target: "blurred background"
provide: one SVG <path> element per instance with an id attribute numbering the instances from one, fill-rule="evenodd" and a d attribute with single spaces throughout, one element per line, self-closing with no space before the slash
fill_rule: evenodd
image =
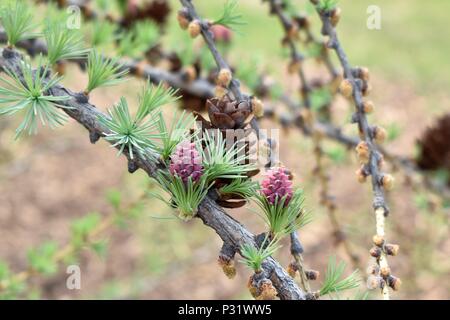
<path id="1" fill-rule="evenodd" d="M 81 290 L 67 290 L 65 268 L 61 266 L 49 276 L 30 277 L 26 292 L 20 295 L 29 298 L 71 299 L 99 298 L 174 299 L 232 299 L 251 298 L 245 284 L 251 272 L 238 262 L 238 275 L 232 280 L 226 278 L 216 262 L 222 242 L 214 232 L 195 219 L 187 223 L 172 218 L 172 210 L 156 199 L 144 196 L 146 191 L 159 192 L 143 173 L 128 174 L 125 159 L 115 156 L 115 151 L 102 141 L 92 146 L 85 130 L 72 120 L 64 127 L 54 131 L 44 128 L 35 136 L 26 136 L 15 142 L 13 138 L 18 119 L 1 117 L 0 125 L 0 261 L 9 266 L 9 272 L 17 273 L 27 268 L 30 249 L 52 240 L 63 248 L 69 240 L 74 221 L 94 212 L 104 220 L 117 211 L 133 212 L 133 218 L 124 222 L 116 221 L 96 237 L 96 250 L 82 250 L 76 259 L 82 270 Z M 338 31 L 352 65 L 366 66 L 371 70 L 372 98 L 377 108 L 368 121 L 387 127 L 389 138 L 386 149 L 396 155 L 412 158 L 417 154 L 417 141 L 425 130 L 439 117 L 449 112 L 450 64 L 448 60 L 450 41 L 447 35 L 450 1 L 339 0 L 342 16 Z M 387 196 L 392 211 L 387 223 L 387 238 L 401 247 L 398 257 L 390 259 L 391 267 L 402 280 L 402 289 L 392 294 L 395 299 L 450 299 L 450 277 L 449 204 L 438 195 L 425 188 L 413 188 L 400 170 L 395 172 L 396 186 Z M 312 140 L 293 128 L 282 132 L 281 161 L 296 174 L 296 184 L 305 190 L 307 208 L 314 213 L 315 220 L 299 233 L 305 249 L 304 259 L 307 266 L 324 274 L 329 255 L 348 262 L 347 270 L 350 274 L 353 267 L 342 247 L 336 247 L 326 209 L 320 203 L 318 179 L 313 173 L 315 165 Z M 326 141 L 323 148 L 329 155 L 326 164 L 330 179 L 330 193 L 336 198 L 337 214 L 348 236 L 348 240 L 360 259 L 361 276 L 365 277 L 374 225 L 370 184 L 358 184 L 354 173 L 358 166 L 354 153 L 335 143 Z M 286 91 L 296 96 L 298 84 L 286 71 L 286 53 L 279 44 L 284 33 L 276 17 L 268 15 L 268 5 L 259 0 L 240 0 L 239 9 L 247 23 L 234 37 L 226 57 L 233 63 L 257 62 L 257 68 L 269 73 Z M 133 106 L 143 81 L 131 79 L 113 89 L 103 87 L 92 94 L 91 102 L 103 110 L 111 106 L 124 95 Z M 353 107 L 343 99 L 333 104 L 333 120 L 348 134 L 357 135 L 356 129 L 349 121 Z M 262 221 L 250 210 L 243 208 L 227 211 L 256 234 L 264 229 Z M 73 90 L 83 90 L 88 78 L 77 66 L 68 64 L 63 83 Z M 176 13 L 180 6 L 177 0 L 169 0 L 171 10 L 163 42 L 171 45 L 181 32 L 176 21 Z M 220 15 L 224 1 L 194 0 L 202 16 L 214 18 Z M 368 5 L 377 5 L 381 10 L 381 30 L 369 30 L 366 26 Z M 288 243 L 276 255 L 285 267 L 290 263 Z M 312 62 L 307 66 L 309 75 L 320 75 L 320 68 Z M 316 35 L 319 30 L 319 20 L 311 12 L 311 19 Z M 265 119 L 262 124 L 264 128 L 278 128 L 279 124 Z M 308 11 L 307 0 L 296 3 L 300 10 Z M 372 292 L 368 298 L 379 298 L 378 292 Z M 173 112 L 174 106 L 166 111 L 169 117 Z M 45 14 L 46 8 L 41 5 L 40 12 Z M 363 281 L 360 291 L 366 291 Z"/>

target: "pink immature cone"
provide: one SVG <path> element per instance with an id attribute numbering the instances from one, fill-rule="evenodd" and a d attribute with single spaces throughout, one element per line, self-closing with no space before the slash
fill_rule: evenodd
<path id="1" fill-rule="evenodd" d="M 188 141 L 182 141 L 176 148 L 176 149 L 171 156 L 171 160 L 169 168 L 170 172 L 172 175 L 180 177 L 185 184 L 188 182 L 189 178 L 191 178 L 193 182 L 197 182 L 203 174 L 203 167 L 201 163 L 201 158 L 199 152 L 197 151 L 195 143 L 192 143 Z"/>
<path id="2" fill-rule="evenodd" d="M 231 41 L 232 37 L 232 31 L 229 29 L 221 25 L 213 25 L 211 28 L 211 30 L 214 36 L 214 39 L 219 42 L 229 43 Z"/>
<path id="3" fill-rule="evenodd" d="M 286 197 L 285 199 L 284 206 L 288 205 L 292 197 L 293 192 L 292 187 L 292 182 L 289 177 L 284 168 L 279 167 L 271 169 L 266 173 L 265 178 L 262 182 L 262 187 L 261 194 L 265 196 L 270 204 L 275 204 L 276 200 L 281 201 L 282 197 Z"/>

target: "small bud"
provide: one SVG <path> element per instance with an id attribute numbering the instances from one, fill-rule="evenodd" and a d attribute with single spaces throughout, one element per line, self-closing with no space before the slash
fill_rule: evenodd
<path id="1" fill-rule="evenodd" d="M 381 287 L 381 284 L 383 280 L 381 277 L 374 275 L 369 275 L 367 279 L 367 287 L 369 290 L 373 290 Z"/>
<path id="2" fill-rule="evenodd" d="M 310 26 L 310 22 L 307 15 L 299 14 L 295 16 L 294 19 L 299 27 L 299 29 L 302 29 L 307 28 Z"/>
<path id="3" fill-rule="evenodd" d="M 366 175 L 364 170 L 361 168 L 357 170 L 356 173 L 358 180 L 359 183 L 365 183 L 367 180 L 367 175 Z"/>
<path id="4" fill-rule="evenodd" d="M 228 87 L 229 84 L 232 78 L 232 75 L 230 70 L 226 68 L 222 68 L 219 72 L 218 76 L 217 77 L 217 84 L 224 87 Z"/>
<path id="5" fill-rule="evenodd" d="M 255 97 L 253 97 L 251 101 L 253 114 L 257 117 L 261 117 L 264 116 L 264 108 L 263 104 L 261 100 Z"/>
<path id="6" fill-rule="evenodd" d="M 387 132 L 383 127 L 377 126 L 374 129 L 374 137 L 377 143 L 380 144 L 381 144 L 386 140 L 387 136 Z"/>
<path id="7" fill-rule="evenodd" d="M 254 281 L 253 276 L 250 276 L 250 277 L 247 283 L 247 286 L 252 297 L 256 298 L 258 295 L 258 290 L 254 285 Z"/>
<path id="8" fill-rule="evenodd" d="M 394 186 L 394 182 L 395 180 L 393 176 L 389 174 L 384 174 L 381 180 L 381 184 L 385 190 L 391 190 Z"/>
<path id="9" fill-rule="evenodd" d="M 372 264 L 367 267 L 366 272 L 369 275 L 377 275 L 379 272 L 379 266 L 376 264 Z"/>
<path id="10" fill-rule="evenodd" d="M 332 79 L 330 84 L 330 88 L 333 94 L 336 93 L 339 89 L 340 85 L 342 81 L 343 80 L 342 75 L 337 75 Z"/>
<path id="11" fill-rule="evenodd" d="M 223 256 L 219 256 L 218 263 L 221 267 L 224 273 L 229 279 L 233 279 L 236 275 L 236 269 L 234 264 L 234 260 L 232 259 L 227 258 Z"/>
<path id="12" fill-rule="evenodd" d="M 287 270 L 288 274 L 293 278 L 295 278 L 296 274 L 298 270 L 297 265 L 293 262 L 292 262 L 288 265 Z"/>
<path id="13" fill-rule="evenodd" d="M 335 7 L 331 13 L 331 22 L 334 27 L 336 27 L 340 20 L 341 14 L 341 9 L 338 7 Z"/>
<path id="14" fill-rule="evenodd" d="M 351 98 L 353 93 L 353 86 L 350 80 L 346 79 L 342 81 L 340 85 L 340 90 L 341 94 L 347 98 Z"/>
<path id="15" fill-rule="evenodd" d="M 399 245 L 395 244 L 386 244 L 384 248 L 387 255 L 396 256 L 398 253 L 399 249 Z"/>
<path id="16" fill-rule="evenodd" d="M 389 267 L 382 267 L 380 270 L 380 274 L 383 278 L 387 278 L 389 275 L 390 277 L 391 271 Z"/>
<path id="17" fill-rule="evenodd" d="M 295 74 L 299 72 L 301 68 L 301 60 L 297 59 L 293 59 L 295 60 L 290 61 L 288 65 L 288 73 L 291 74 Z"/>
<path id="18" fill-rule="evenodd" d="M 194 81 L 197 77 L 197 72 L 194 66 L 190 65 L 188 66 L 186 66 L 183 70 L 183 75 L 184 79 L 188 82 L 190 82 Z"/>
<path id="19" fill-rule="evenodd" d="M 320 272 L 315 270 L 306 270 L 305 273 L 306 278 L 309 280 L 317 280 L 319 278 L 320 274 Z"/>
<path id="20" fill-rule="evenodd" d="M 313 114 L 310 109 L 305 108 L 302 108 L 301 112 L 300 110 L 300 116 L 303 121 L 308 124 L 310 124 L 312 123 L 314 119 L 313 118 Z"/>
<path id="21" fill-rule="evenodd" d="M 223 98 L 227 93 L 229 91 L 225 88 L 221 86 L 216 86 L 214 92 L 215 97 L 219 98 Z"/>
<path id="22" fill-rule="evenodd" d="M 372 86 L 365 81 L 363 83 L 362 93 L 364 97 L 369 96 L 372 91 Z"/>
<path id="23" fill-rule="evenodd" d="M 374 235 L 372 239 L 374 244 L 378 247 L 382 247 L 385 241 L 383 237 L 379 235 Z"/>
<path id="24" fill-rule="evenodd" d="M 380 257 L 382 252 L 380 248 L 378 247 L 372 247 L 369 252 L 371 256 L 375 258 L 379 258 Z"/>
<path id="25" fill-rule="evenodd" d="M 295 40 L 299 38 L 299 31 L 298 27 L 296 23 L 293 23 L 287 31 L 287 37 L 292 40 Z"/>
<path id="26" fill-rule="evenodd" d="M 374 108 L 374 104 L 373 102 L 369 100 L 370 101 L 365 101 L 363 104 L 363 108 L 365 113 L 369 114 L 373 112 Z"/>
<path id="27" fill-rule="evenodd" d="M 400 288 L 402 283 L 400 279 L 391 275 L 387 278 L 387 283 L 394 291 L 398 291 Z"/>
<path id="28" fill-rule="evenodd" d="M 356 146 L 355 151 L 356 149 L 357 154 L 360 164 L 367 164 L 369 161 L 370 152 L 368 144 L 364 141 L 362 141 Z"/>
<path id="29" fill-rule="evenodd" d="M 188 27 L 188 31 L 191 37 L 194 38 L 195 38 L 200 34 L 201 30 L 201 26 L 199 21 L 197 20 L 193 20 L 193 21 L 189 23 Z"/>
<path id="30" fill-rule="evenodd" d="M 271 281 L 266 279 L 266 280 L 261 280 L 259 288 L 260 294 L 257 298 L 257 300 L 274 300 L 276 297 L 278 293 L 276 289 L 273 286 Z"/>
<path id="31" fill-rule="evenodd" d="M 365 81 L 369 81 L 370 79 L 370 73 L 368 68 L 366 67 L 361 67 L 360 70 L 360 78 Z"/>
<path id="32" fill-rule="evenodd" d="M 189 25 L 189 21 L 187 17 L 186 11 L 182 9 L 178 11 L 177 18 L 179 24 L 182 29 L 185 30 L 187 29 Z"/>

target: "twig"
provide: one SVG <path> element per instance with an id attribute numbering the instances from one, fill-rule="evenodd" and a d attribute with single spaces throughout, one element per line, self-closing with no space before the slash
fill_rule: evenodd
<path id="1" fill-rule="evenodd" d="M 315 173 L 319 178 L 321 189 L 321 203 L 327 208 L 327 212 L 333 228 L 333 233 L 336 239 L 336 245 L 342 244 L 347 254 L 355 267 L 358 267 L 358 257 L 352 252 L 351 247 L 345 234 L 341 227 L 336 214 L 336 206 L 329 193 L 328 176 L 323 165 L 323 151 L 321 147 L 321 139 L 324 129 L 322 124 L 313 122 L 314 114 L 311 108 L 311 99 L 310 97 L 311 89 L 307 82 L 303 67 L 299 65 L 297 72 L 301 85 L 300 91 L 303 103 L 301 108 L 290 103 L 291 109 L 293 112 L 302 114 L 297 110 L 306 108 L 308 112 L 306 119 L 295 121 L 295 124 L 306 134 L 311 136 L 314 144 L 314 152 L 316 159 L 316 164 Z M 304 60 L 304 56 L 297 47 L 295 41 L 297 36 L 298 28 L 297 23 L 286 14 L 283 8 L 283 3 L 279 0 L 269 0 L 270 8 L 270 12 L 278 17 L 285 31 L 285 35 L 283 43 L 287 43 L 291 52 L 291 65 L 301 64 Z M 304 288 L 309 287 L 304 272 L 302 264 L 302 256 L 297 254 L 294 257 L 298 266 Z M 338 77 L 338 73 L 326 52 L 321 55 L 326 57 L 325 62 L 329 69 L 332 75 L 332 80 Z M 305 27 L 308 33 L 308 40 L 312 41 L 316 41 L 306 22 Z M 344 141 L 350 144 L 357 144 L 357 140 L 353 140 Z M 325 132 L 336 135 L 339 131 L 330 132 L 330 129 Z"/>
<path id="2" fill-rule="evenodd" d="M 373 196 L 373 205 L 376 221 L 376 234 L 384 239 L 385 233 L 385 225 L 384 223 L 385 217 L 390 213 L 385 198 L 382 183 L 383 176 L 379 170 L 379 166 L 382 156 L 375 145 L 373 129 L 369 125 L 364 108 L 362 81 L 353 75 L 353 69 L 350 64 L 347 56 L 340 42 L 335 29 L 331 21 L 331 11 L 320 10 L 317 6 L 317 11 L 322 22 L 322 34 L 329 37 L 328 47 L 335 51 L 339 59 L 341 65 L 344 71 L 344 76 L 352 87 L 352 95 L 356 108 L 356 112 L 353 120 L 358 124 L 359 129 L 363 136 L 364 140 L 369 152 L 369 158 L 366 166 L 367 172 L 371 175 Z M 376 260 L 380 268 L 388 268 L 388 265 L 385 252 L 381 252 L 381 256 Z M 389 299 L 388 285 L 381 285 L 382 289 L 382 294 L 384 299 Z M 310 0 L 313 4 L 318 5 L 318 0 Z"/>

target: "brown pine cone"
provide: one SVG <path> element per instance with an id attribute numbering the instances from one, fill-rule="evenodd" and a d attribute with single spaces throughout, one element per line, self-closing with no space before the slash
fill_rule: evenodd
<path id="1" fill-rule="evenodd" d="M 234 142 L 238 142 L 239 139 L 245 139 L 252 133 L 252 129 L 248 128 L 247 126 L 253 116 L 250 103 L 246 101 L 237 102 L 232 100 L 227 96 L 226 96 L 221 99 L 213 98 L 206 101 L 206 106 L 210 120 L 206 120 L 200 113 L 194 112 L 194 114 L 198 120 L 202 122 L 202 130 L 215 129 L 219 129 L 224 139 L 227 139 L 227 130 L 243 129 L 242 135 L 236 136 L 234 138 Z M 216 202 L 221 206 L 227 208 L 235 208 L 242 207 L 247 202 L 240 195 L 234 194 L 222 194 L 218 191 Z M 215 187 L 217 190 L 226 185 L 232 182 L 230 179 L 218 179 L 215 183 Z M 245 142 L 245 151 L 247 155 L 256 140 L 251 142 L 247 140 Z M 249 178 L 259 173 L 259 169 L 246 173 Z"/>
<path id="2" fill-rule="evenodd" d="M 418 142 L 420 152 L 416 160 L 417 164 L 421 170 L 432 171 L 442 170 L 450 173 L 450 144 L 448 143 L 450 140 L 450 114 L 446 114 L 439 118 L 434 126 L 426 130 Z M 448 183 L 450 186 L 450 177 Z"/>
<path id="3" fill-rule="evenodd" d="M 226 129 L 243 129 L 251 120 L 253 116 L 250 103 L 246 101 L 232 101 L 227 95 L 221 99 L 215 98 L 206 101 L 206 105 L 210 121 L 213 128 Z"/>

